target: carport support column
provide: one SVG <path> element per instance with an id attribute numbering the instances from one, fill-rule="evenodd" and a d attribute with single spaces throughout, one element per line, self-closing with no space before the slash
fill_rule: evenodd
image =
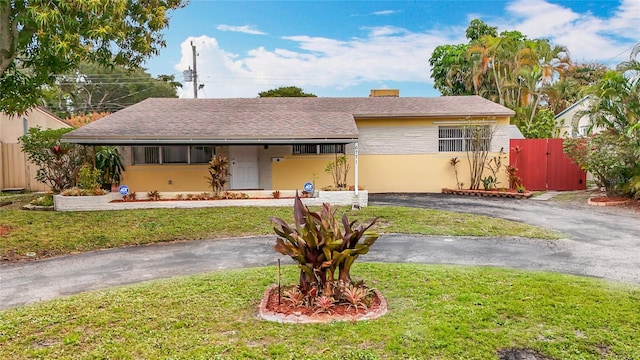
<path id="1" fill-rule="evenodd" d="M 355 171 L 354 178 L 354 192 L 355 196 L 358 196 L 359 194 L 358 184 L 359 180 L 359 160 L 358 162 L 359 153 L 358 142 L 354 142 L 354 173 Z"/>

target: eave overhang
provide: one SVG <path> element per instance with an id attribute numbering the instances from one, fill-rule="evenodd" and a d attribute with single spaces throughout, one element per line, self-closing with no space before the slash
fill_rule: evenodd
<path id="1" fill-rule="evenodd" d="M 84 145 L 125 145 L 129 146 L 136 145 L 284 145 L 307 144 L 345 144 L 358 142 L 358 137 L 340 138 L 238 138 L 221 138 L 217 139 L 195 138 L 125 138 L 115 137 L 111 138 L 99 137 L 78 137 L 66 138 L 62 137 L 62 142 L 79 144 Z"/>

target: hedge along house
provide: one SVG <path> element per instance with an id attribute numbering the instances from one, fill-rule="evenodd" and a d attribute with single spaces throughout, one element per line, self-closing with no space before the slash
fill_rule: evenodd
<path id="1" fill-rule="evenodd" d="M 339 154 L 346 154 L 351 167 L 349 185 L 360 185 L 370 192 L 440 192 L 443 187 L 456 187 L 456 180 L 449 160 L 456 155 L 462 161 L 458 166 L 460 181 L 468 183 L 465 147 L 469 145 L 464 130 L 470 123 L 490 127 L 495 131 L 490 147 L 492 152 L 509 149 L 509 119 L 514 113 L 509 109 L 478 96 L 429 98 L 372 97 L 362 98 L 256 98 L 234 99 L 148 99 L 64 135 L 64 141 L 88 145 L 121 145 L 126 167 L 122 182 L 133 191 L 200 192 L 209 190 L 206 179 L 207 163 L 213 154 L 229 156 L 231 177 L 227 187 L 231 190 L 263 189 L 284 190 L 301 189 L 306 182 L 315 182 L 317 189 L 334 184 L 331 176 L 325 173 L 326 166 Z M 506 176 L 502 173 L 501 183 L 506 184 Z"/>

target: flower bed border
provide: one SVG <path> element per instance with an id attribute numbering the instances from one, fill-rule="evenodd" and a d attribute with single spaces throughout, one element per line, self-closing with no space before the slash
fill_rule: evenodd
<path id="1" fill-rule="evenodd" d="M 441 193 L 448 194 L 459 195 L 474 196 L 497 197 L 512 198 L 516 198 L 520 199 L 525 198 L 530 198 L 535 193 L 531 192 L 518 193 L 516 192 L 506 192 L 498 190 L 474 190 L 464 189 L 460 190 L 443 188 Z"/>
<path id="2" fill-rule="evenodd" d="M 173 199 L 169 201 L 128 201 L 112 202 L 114 200 L 122 200 L 122 196 L 118 193 L 109 193 L 105 195 L 93 196 L 72 196 L 54 195 L 54 205 L 56 211 L 87 211 L 153 208 L 190 208 L 236 206 L 291 206 L 294 198 L 284 198 L 276 199 L 264 197 L 263 198 L 243 199 L 197 200 Z M 301 198 L 304 204 L 310 206 L 320 206 L 324 203 L 342 206 L 353 206 L 357 203 L 359 207 L 368 207 L 368 191 L 362 189 L 356 198 L 353 191 L 319 191 L 317 197 Z M 171 193 L 161 193 L 162 199 L 166 199 Z M 146 199 L 146 195 L 142 194 L 141 200 Z M 295 189 L 291 192 L 295 195 Z M 286 190 L 281 192 L 287 194 Z"/>
<path id="3" fill-rule="evenodd" d="M 601 196 L 597 196 L 595 197 L 590 197 L 587 202 L 589 205 L 596 206 L 613 206 L 626 204 L 630 202 L 630 199 L 621 200 L 613 201 L 600 202 L 592 199 L 595 199 Z"/>
<path id="4" fill-rule="evenodd" d="M 271 285 L 265 290 L 263 298 L 259 306 L 258 316 L 263 320 L 281 323 L 298 324 L 309 324 L 328 323 L 336 321 L 356 321 L 373 320 L 379 318 L 387 313 L 388 309 L 387 302 L 380 292 L 376 289 L 372 289 L 377 298 L 380 300 L 380 305 L 376 309 L 368 311 L 366 314 L 351 315 L 319 314 L 311 316 L 306 315 L 286 314 L 278 313 L 268 310 L 267 306 L 271 291 L 277 287 L 277 285 Z"/>

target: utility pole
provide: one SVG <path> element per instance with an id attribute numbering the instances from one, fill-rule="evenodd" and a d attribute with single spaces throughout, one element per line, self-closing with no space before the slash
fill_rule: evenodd
<path id="1" fill-rule="evenodd" d="M 193 67 L 193 75 L 192 79 L 193 83 L 194 98 L 197 98 L 198 96 L 197 71 L 197 67 L 196 55 L 197 57 L 196 48 L 192 41 L 191 44 L 192 49 Z"/>

